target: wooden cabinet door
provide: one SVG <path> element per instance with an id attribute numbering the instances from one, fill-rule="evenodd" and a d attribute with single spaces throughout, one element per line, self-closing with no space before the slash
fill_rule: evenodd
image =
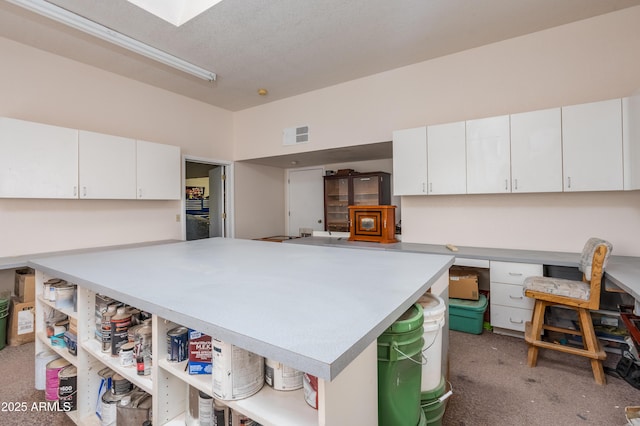
<path id="1" fill-rule="evenodd" d="M 428 181 L 428 191 L 429 195 L 448 194 L 466 194 L 466 170 L 465 121 L 431 126 L 427 126 L 427 159 Z"/>
<path id="2" fill-rule="evenodd" d="M 605 101 L 562 107 L 563 162 L 564 178 L 564 191 L 590 191 L 623 190 L 622 125 L 621 99 L 614 99 Z"/>
<path id="3" fill-rule="evenodd" d="M 495 193 L 510 193 L 510 148 L 509 115 L 466 121 L 467 178 L 467 193 L 472 194 Z"/>
<path id="4" fill-rule="evenodd" d="M 530 193 L 535 192 L 562 192 L 562 147 L 561 114 L 560 108 L 554 108 L 511 115 L 510 119 L 511 137 L 511 188 L 512 192 Z"/>
<path id="5" fill-rule="evenodd" d="M 78 130 L 2 117 L 0 121 L 0 197 L 9 198 L 38 198 L 69 199 L 78 198 Z"/>
<path id="6" fill-rule="evenodd" d="M 81 199 L 136 199 L 136 141 L 132 139 L 80 130 L 79 135 L 79 194 Z"/>
<path id="7" fill-rule="evenodd" d="M 324 178 L 325 211 L 325 230 L 333 232 L 349 232 L 349 211 L 348 207 L 352 202 L 351 197 L 350 180 L 349 176 L 332 176 Z"/>
<path id="8" fill-rule="evenodd" d="M 427 127 L 418 127 L 420 128 L 406 129 L 393 132 L 393 194 L 397 196 L 404 195 L 424 195 L 428 192 L 426 188 L 427 182 Z"/>
<path id="9" fill-rule="evenodd" d="M 137 198 L 150 200 L 154 199 L 161 200 L 177 200 L 181 198 L 181 165 L 180 148 L 176 146 L 155 143 L 138 140 L 136 144 L 137 150 L 136 158 L 137 162 Z"/>

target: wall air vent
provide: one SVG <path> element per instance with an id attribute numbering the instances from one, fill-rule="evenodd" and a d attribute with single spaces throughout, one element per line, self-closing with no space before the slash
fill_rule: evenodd
<path id="1" fill-rule="evenodd" d="M 287 128 L 283 129 L 283 145 L 294 145 L 309 142 L 309 126 L 299 126 L 301 127 Z"/>

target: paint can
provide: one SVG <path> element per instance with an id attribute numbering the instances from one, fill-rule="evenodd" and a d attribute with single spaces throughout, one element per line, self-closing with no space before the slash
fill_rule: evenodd
<path id="1" fill-rule="evenodd" d="M 182 362 L 187 360 L 188 352 L 188 328 L 180 326 L 172 329 L 167 332 L 167 360 L 170 362 Z"/>
<path id="2" fill-rule="evenodd" d="M 304 397 L 306 402 L 312 407 L 316 409 L 318 408 L 318 377 L 314 376 L 304 372 L 303 379 Z"/>
<path id="3" fill-rule="evenodd" d="M 213 426 L 228 426 L 230 419 L 230 408 L 226 405 L 220 401 L 214 398 L 213 409 Z"/>
<path id="4" fill-rule="evenodd" d="M 111 319 L 116 313 L 118 307 L 114 304 L 108 306 L 106 311 L 102 313 L 101 322 L 101 336 L 102 352 L 107 353 L 111 352 Z"/>
<path id="5" fill-rule="evenodd" d="M 124 344 L 120 347 L 119 357 L 120 365 L 125 367 L 134 365 L 135 358 L 134 354 L 135 342 L 128 342 Z"/>
<path id="6" fill-rule="evenodd" d="M 128 329 L 131 324 L 131 314 L 128 312 L 126 307 L 119 307 L 113 317 L 112 316 L 110 321 L 111 329 L 111 355 L 118 358 L 121 347 L 128 342 Z"/>
<path id="7" fill-rule="evenodd" d="M 235 410 L 231 410 L 231 419 L 230 426 L 254 426 L 259 424 L 257 423 L 245 415 Z"/>
<path id="8" fill-rule="evenodd" d="M 58 401 L 59 374 L 60 370 L 71 364 L 63 358 L 59 358 L 49 362 L 46 367 L 46 375 L 45 398 L 48 401 Z"/>
<path id="9" fill-rule="evenodd" d="M 125 396 L 130 394 L 114 394 L 111 392 L 105 392 L 101 398 L 101 426 L 115 426 L 117 418 L 117 403 Z"/>
<path id="10" fill-rule="evenodd" d="M 269 359 L 265 359 L 265 382 L 275 390 L 286 391 L 299 389 L 303 387 L 303 372 L 284 365 L 282 363 Z"/>
<path id="11" fill-rule="evenodd" d="M 200 426 L 213 426 L 213 398 L 205 393 L 199 390 L 198 401 L 198 412 L 199 422 Z"/>
<path id="12" fill-rule="evenodd" d="M 114 374 L 112 377 L 112 383 L 111 392 L 115 395 L 123 395 L 128 393 L 132 391 L 133 387 L 132 383 L 119 374 Z"/>
<path id="13" fill-rule="evenodd" d="M 59 378 L 58 397 L 62 411 L 75 411 L 77 404 L 77 368 L 73 365 L 69 365 L 59 370 Z"/>
<path id="14" fill-rule="evenodd" d="M 40 390 L 45 390 L 46 386 L 46 368 L 48 363 L 56 359 L 60 358 L 60 356 L 53 352 L 48 350 L 45 350 L 36 354 L 35 369 L 35 389 Z"/>
<path id="15" fill-rule="evenodd" d="M 264 384 L 264 358 L 256 354 L 213 338 L 212 343 L 213 383 L 213 392 L 214 396 L 222 400 L 236 400 L 246 398 L 253 395 L 259 391 Z"/>

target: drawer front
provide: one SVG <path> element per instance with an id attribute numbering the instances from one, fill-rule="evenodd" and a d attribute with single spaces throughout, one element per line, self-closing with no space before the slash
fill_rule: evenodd
<path id="1" fill-rule="evenodd" d="M 531 320 L 532 310 L 496 305 L 491 305 L 491 326 L 518 331 L 525 332 L 525 323 Z"/>
<path id="2" fill-rule="evenodd" d="M 535 264 L 530 264 L 507 262 L 490 261 L 490 281 L 513 284 L 522 284 L 525 278 L 532 276 L 543 276 L 543 265 Z"/>
<path id="3" fill-rule="evenodd" d="M 534 301 L 532 298 L 526 297 L 523 293 L 523 289 L 522 285 L 507 284 L 494 282 L 491 282 L 490 293 L 490 298 L 491 304 L 493 304 L 526 309 L 533 309 Z"/>

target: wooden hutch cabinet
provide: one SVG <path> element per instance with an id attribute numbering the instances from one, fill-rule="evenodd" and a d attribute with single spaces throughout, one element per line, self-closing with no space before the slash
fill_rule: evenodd
<path id="1" fill-rule="evenodd" d="M 356 173 L 348 175 L 324 176 L 325 218 L 325 230 L 335 232 L 349 232 L 349 205 L 390 205 L 391 199 L 390 174 L 385 172 L 372 172 L 368 173 Z"/>

